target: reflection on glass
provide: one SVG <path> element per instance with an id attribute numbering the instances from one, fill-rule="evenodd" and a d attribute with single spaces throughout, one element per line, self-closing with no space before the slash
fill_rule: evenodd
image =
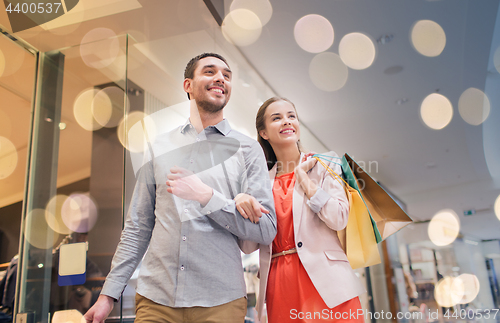
<path id="1" fill-rule="evenodd" d="M 496 216 L 500 221 L 500 194 L 496 199 L 494 205 L 494 211 Z"/>
<path id="2" fill-rule="evenodd" d="M 78 1 L 75 7 L 65 14 L 53 20 L 41 25 L 42 29 L 48 30 L 53 34 L 62 36 L 71 34 L 77 29 L 84 20 L 85 5 L 86 1 Z"/>
<path id="3" fill-rule="evenodd" d="M 490 102 L 488 98 L 484 92 L 476 88 L 469 88 L 463 92 L 459 99 L 458 106 L 459 112 L 462 118 L 468 123 L 472 125 L 479 125 L 483 123 L 487 118 L 490 112 Z"/>
<path id="4" fill-rule="evenodd" d="M 78 124 L 84 129 L 88 131 L 93 131 L 102 128 L 102 125 L 95 119 L 92 106 L 93 106 L 94 99 L 99 91 L 100 90 L 94 89 L 89 89 L 80 93 L 77 97 L 74 103 L 73 108 L 73 113 Z M 103 118 L 106 113 L 102 113 Z M 109 103 L 109 108 L 111 105 Z"/>
<path id="5" fill-rule="evenodd" d="M 0 77 L 2 76 L 5 69 L 5 57 L 1 49 L 0 50 Z"/>
<path id="6" fill-rule="evenodd" d="M 237 9 L 232 11 L 225 17 L 221 27 L 222 32 L 226 40 L 231 43 L 238 46 L 247 46 L 255 42 L 259 38 L 262 31 L 262 24 L 258 16 L 254 12 L 247 9 Z"/>
<path id="7" fill-rule="evenodd" d="M 98 69 L 106 67 L 113 63 L 118 56 L 120 48 L 119 40 L 116 36 L 115 32 L 107 28 L 97 28 L 88 32 L 83 38 L 81 42 L 80 51 L 81 58 L 87 66 Z"/>
<path id="8" fill-rule="evenodd" d="M 451 102 L 444 96 L 440 94 L 436 93 L 432 93 L 425 98 L 422 103 L 420 112 L 423 122 L 429 127 L 438 130 L 443 128 L 448 125 L 452 118 L 453 114 L 453 108 Z"/>
<path id="9" fill-rule="evenodd" d="M 121 144 L 127 149 L 132 152 L 143 152 L 147 146 L 147 142 L 152 142 L 156 136 L 156 123 L 148 116 L 144 112 L 134 111 L 126 116 L 120 123 L 117 129 L 118 137 Z"/>
<path id="10" fill-rule="evenodd" d="M 454 284 L 455 278 L 448 276 L 446 276 L 437 283 L 434 293 L 435 299 L 438 304 L 443 307 L 450 307 L 454 306 L 458 303 L 457 298 L 463 296 L 463 285 L 458 284 Z"/>
<path id="11" fill-rule="evenodd" d="M 65 225 L 72 231 L 82 233 L 89 232 L 95 224 L 97 220 L 97 207 L 95 202 L 88 193 L 73 193 L 64 202 L 61 209 L 61 216 Z"/>
<path id="12" fill-rule="evenodd" d="M 360 70 L 365 69 L 372 65 L 375 58 L 376 52 L 374 44 L 370 38 L 364 34 L 360 33 L 351 33 L 344 36 L 341 40 L 339 44 L 339 53 L 340 57 L 345 64 L 349 67 L 353 69 Z"/>
<path id="13" fill-rule="evenodd" d="M 273 11 L 272 6 L 269 0 L 234 0 L 230 6 L 230 12 L 239 9 L 247 9 L 255 13 L 258 17 L 262 25 L 263 26 L 267 24 L 271 18 Z"/>
<path id="14" fill-rule="evenodd" d="M 33 246 L 40 249 L 52 249 L 56 243 L 59 237 L 58 233 L 51 229 L 45 219 L 45 209 L 33 209 L 28 213 L 27 218 L 27 222 L 25 228 L 25 237 L 28 242 Z"/>
<path id="15" fill-rule="evenodd" d="M 11 175 L 14 171 L 17 165 L 18 159 L 18 153 L 13 143 L 8 139 L 4 137 L 0 137 L 0 180 L 6 178 Z"/>
<path id="16" fill-rule="evenodd" d="M 348 76 L 348 68 L 342 61 L 339 55 L 329 52 L 324 52 L 316 55 L 312 60 L 309 66 L 309 73 L 311 80 L 315 86 L 324 91 L 335 91 L 341 89 L 346 84 Z"/>
<path id="17" fill-rule="evenodd" d="M 428 230 L 428 234 L 430 239 L 435 245 L 440 246 L 444 246 L 453 243 L 458 235 L 460 228 L 460 223 L 458 217 L 454 211 L 450 209 L 441 210 L 441 211 L 434 215 L 429 224 Z"/>
<path id="18" fill-rule="evenodd" d="M 415 23 L 411 31 L 411 42 L 416 50 L 416 51 L 425 56 L 431 57 L 435 57 L 441 54 L 445 47 L 446 43 L 446 35 L 444 31 L 440 25 L 433 21 L 429 20 L 421 20 Z"/>
<path id="19" fill-rule="evenodd" d="M 479 292 L 480 288 L 480 284 L 478 279 L 476 275 L 470 274 L 463 274 L 454 279 L 453 285 L 457 285 L 457 288 L 453 288 L 452 290 L 462 290 L 463 292 L 461 296 L 457 293 L 453 295 L 458 304 L 464 304 L 471 303 L 477 296 Z"/>
<path id="20" fill-rule="evenodd" d="M 500 74 L 500 45 L 496 50 L 494 54 L 493 60 L 495 68 Z"/>
<path id="21" fill-rule="evenodd" d="M 11 134 L 12 130 L 12 122 L 10 118 L 7 113 L 0 109 L 0 137 L 4 137 L 9 138 Z"/>
<path id="22" fill-rule="evenodd" d="M 125 96 L 128 111 L 129 105 L 128 97 L 124 95 L 124 91 L 118 87 L 114 86 L 110 86 L 105 88 L 97 93 L 93 101 L 92 108 L 92 113 L 99 124 L 105 127 L 110 128 L 117 127 L 123 115 L 124 111 L 123 104 L 124 106 L 124 98 Z"/>
<path id="23" fill-rule="evenodd" d="M 297 43 L 305 51 L 313 53 L 319 53 L 327 50 L 333 44 L 334 38 L 334 30 L 329 20 L 320 15 L 312 14 L 311 15 L 307 15 L 299 19 L 295 25 L 294 30 L 294 36 Z"/>
<path id="24" fill-rule="evenodd" d="M 12 42 L 6 37 L 1 36 L 0 39 L 1 56 L 0 59 L 0 70 L 3 66 L 3 71 L 0 76 L 8 76 L 13 74 L 17 72 L 23 65 L 26 55 L 24 50 L 19 50 L 19 46 Z"/>
<path id="25" fill-rule="evenodd" d="M 47 223 L 51 229 L 58 233 L 66 235 L 73 232 L 64 224 L 62 217 L 62 207 L 65 201 L 67 200 L 68 196 L 64 195 L 54 195 L 49 201 L 45 209 L 45 218 Z"/>

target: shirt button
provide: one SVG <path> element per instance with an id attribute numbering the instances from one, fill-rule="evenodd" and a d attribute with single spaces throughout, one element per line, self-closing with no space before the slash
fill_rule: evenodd
<path id="1" fill-rule="evenodd" d="M 207 211 L 207 214 L 211 214 L 211 211 Z"/>
<path id="2" fill-rule="evenodd" d="M 188 213 L 188 209 L 184 209 L 184 212 L 187 213 Z"/>
<path id="3" fill-rule="evenodd" d="M 190 163 L 193 163 L 195 161 L 192 159 L 190 159 Z"/>
<path id="4" fill-rule="evenodd" d="M 180 269 L 183 270 L 186 268 L 183 266 L 181 266 Z"/>
<path id="5" fill-rule="evenodd" d="M 303 242 L 300 242 L 296 245 L 300 248 L 301 248 L 303 244 L 301 243 Z"/>
<path id="6" fill-rule="evenodd" d="M 225 229 L 229 229 L 229 225 L 224 226 L 227 228 Z"/>
<path id="7" fill-rule="evenodd" d="M 200 141 L 200 138 L 196 138 L 196 141 Z"/>
<path id="8" fill-rule="evenodd" d="M 186 241 L 187 237 L 186 239 L 186 236 L 183 236 L 182 239 L 184 241 Z"/>

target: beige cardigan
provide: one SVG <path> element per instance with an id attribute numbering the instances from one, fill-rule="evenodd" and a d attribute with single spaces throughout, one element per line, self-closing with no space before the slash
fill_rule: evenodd
<path id="1" fill-rule="evenodd" d="M 295 240 L 298 255 L 313 284 L 328 307 L 332 308 L 365 292 L 363 285 L 352 269 L 341 246 L 336 231 L 342 229 L 346 226 L 349 212 L 349 204 L 343 188 L 325 169 L 320 163 L 317 163 L 309 173 L 309 178 L 317 184 L 319 188 L 315 195 L 309 200 L 298 183 L 295 186 L 293 194 L 293 220 Z M 261 319 L 270 265 L 272 250 L 272 245 L 262 245 L 249 241 L 243 241 L 239 243 L 243 252 L 249 253 L 260 248 L 260 283 L 259 294 L 256 308 Z M 333 162 L 324 162 L 337 173 L 341 175 L 341 167 Z M 275 181 L 276 165 L 269 172 L 271 181 Z M 328 152 L 328 156 L 338 156 L 333 152 Z M 338 162 L 338 158 L 332 160 Z"/>

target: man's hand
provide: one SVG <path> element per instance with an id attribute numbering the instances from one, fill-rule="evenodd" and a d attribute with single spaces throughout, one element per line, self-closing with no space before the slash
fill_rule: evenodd
<path id="1" fill-rule="evenodd" d="M 87 323 L 103 323 L 109 315 L 114 306 L 114 299 L 108 296 L 104 295 L 99 295 L 98 299 L 94 305 L 88 310 L 84 317 Z"/>
<path id="2" fill-rule="evenodd" d="M 168 192 L 180 198 L 188 200 L 198 201 L 204 207 L 210 200 L 213 194 L 212 188 L 205 184 L 192 172 L 186 169 L 174 165 L 170 170 L 171 173 L 167 175 L 168 180 L 166 183 Z"/>
<path id="3" fill-rule="evenodd" d="M 236 207 L 239 212 L 245 219 L 249 219 L 253 223 L 258 223 L 261 216 L 262 218 L 262 213 L 268 214 L 269 210 L 265 209 L 254 197 L 244 193 L 239 193 L 234 199 Z"/>

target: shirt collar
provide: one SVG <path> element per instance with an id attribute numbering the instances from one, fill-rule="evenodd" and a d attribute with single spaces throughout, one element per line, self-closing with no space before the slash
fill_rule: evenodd
<path id="1" fill-rule="evenodd" d="M 227 119 L 223 119 L 223 120 L 214 126 L 213 127 L 217 129 L 219 132 L 225 136 L 229 135 L 228 134 L 232 129 Z M 181 133 L 185 133 L 188 129 L 193 128 L 194 130 L 194 126 L 193 126 L 188 118 L 186 122 L 182 125 L 180 129 Z"/>

